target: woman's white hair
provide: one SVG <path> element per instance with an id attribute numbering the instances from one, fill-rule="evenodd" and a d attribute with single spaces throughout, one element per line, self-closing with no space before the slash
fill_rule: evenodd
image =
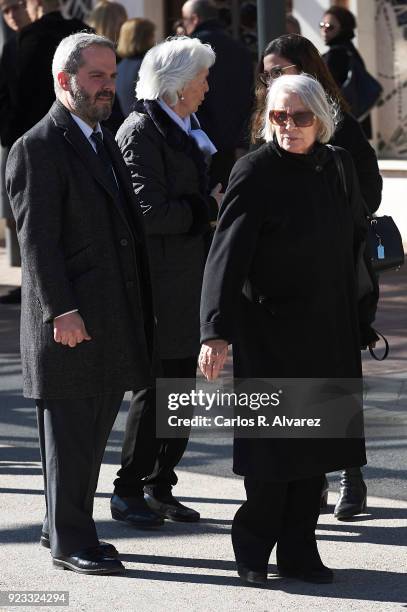
<path id="1" fill-rule="evenodd" d="M 341 117 L 340 109 L 338 103 L 329 97 L 320 83 L 314 78 L 306 74 L 298 75 L 284 75 L 274 80 L 267 94 L 262 135 L 265 141 L 268 142 L 272 140 L 275 131 L 275 127 L 271 122 L 269 118 L 270 111 L 275 110 L 275 101 L 280 93 L 294 93 L 298 95 L 304 104 L 306 108 L 313 112 L 318 122 L 317 140 L 322 143 L 327 143 L 333 135 Z"/>
<path id="2" fill-rule="evenodd" d="M 170 106 L 174 106 L 177 102 L 179 93 L 189 81 L 195 78 L 200 71 L 211 68 L 215 61 L 215 53 L 210 45 L 201 43 L 199 39 L 193 39 L 186 37 L 174 37 L 155 46 L 147 52 L 142 62 L 136 87 L 136 99 L 152 100 L 165 97 Z"/>

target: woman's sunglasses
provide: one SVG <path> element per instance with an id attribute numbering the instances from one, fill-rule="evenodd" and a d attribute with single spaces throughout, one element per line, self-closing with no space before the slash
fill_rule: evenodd
<path id="1" fill-rule="evenodd" d="M 274 79 L 278 78 L 284 74 L 284 71 L 290 68 L 296 68 L 296 65 L 292 65 L 284 66 L 285 67 L 277 66 L 273 67 L 270 71 L 266 72 L 259 73 L 258 78 L 264 85 L 268 86 Z"/>
<path id="2" fill-rule="evenodd" d="M 319 24 L 320 29 L 330 30 L 335 29 L 335 27 L 334 25 L 329 23 L 330 22 L 322 22 L 322 20 Z"/>
<path id="3" fill-rule="evenodd" d="M 293 122 L 296 127 L 309 127 L 313 125 L 315 119 L 315 115 L 310 111 L 302 111 L 296 112 L 291 114 L 286 111 L 272 110 L 269 115 L 270 119 L 272 123 L 281 127 L 287 124 L 288 120 L 291 118 Z"/>

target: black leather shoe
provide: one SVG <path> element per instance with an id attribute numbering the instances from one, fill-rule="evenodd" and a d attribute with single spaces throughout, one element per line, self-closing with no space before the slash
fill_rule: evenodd
<path id="1" fill-rule="evenodd" d="M 362 475 L 361 469 L 358 467 L 356 468 L 348 468 L 341 472 L 340 491 L 340 495 L 334 510 L 334 516 L 340 520 L 345 520 L 362 513 L 366 511 L 367 493 L 367 488 Z"/>
<path id="2" fill-rule="evenodd" d="M 151 510 L 162 517 L 169 520 L 177 522 L 198 522 L 200 519 L 200 513 L 182 504 L 170 493 L 159 499 L 148 492 L 144 497 L 146 502 Z"/>
<path id="3" fill-rule="evenodd" d="M 325 474 L 324 478 L 324 482 L 323 485 L 321 492 L 320 508 L 323 509 L 327 508 L 328 504 L 328 497 L 329 483 Z"/>
<path id="4" fill-rule="evenodd" d="M 115 558 L 119 557 L 119 553 L 113 544 L 108 543 L 103 541 L 99 541 L 99 545 L 98 548 L 102 554 L 108 557 Z M 42 532 L 40 540 L 40 544 L 44 547 L 50 549 L 50 543 L 49 534 Z"/>
<path id="5" fill-rule="evenodd" d="M 246 566 L 242 564 L 237 564 L 237 571 L 240 578 L 245 582 L 251 585 L 265 585 L 267 582 L 267 572 L 263 572 L 255 570 L 251 570 Z"/>
<path id="6" fill-rule="evenodd" d="M 321 567 L 304 569 L 284 567 L 278 566 L 278 572 L 281 577 L 294 578 L 307 582 L 319 584 L 323 584 L 332 583 L 334 575 L 333 571 L 325 566 L 322 565 Z"/>
<path id="7" fill-rule="evenodd" d="M 110 500 L 111 514 L 113 519 L 125 522 L 132 526 L 144 529 L 151 529 L 161 526 L 164 522 L 163 518 L 149 508 L 143 496 L 131 497 L 120 497 L 114 494 Z"/>
<path id="8" fill-rule="evenodd" d="M 121 573 L 125 571 L 125 567 L 118 559 L 114 559 L 106 556 L 101 553 L 99 548 L 91 548 L 85 550 L 53 558 L 53 565 L 59 569 L 68 570 L 83 574 L 98 575 Z"/>

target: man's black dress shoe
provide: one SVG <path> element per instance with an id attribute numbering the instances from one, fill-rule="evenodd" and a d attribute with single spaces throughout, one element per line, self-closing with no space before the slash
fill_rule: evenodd
<path id="1" fill-rule="evenodd" d="M 246 566 L 242 564 L 238 563 L 237 566 L 237 571 L 240 578 L 245 582 L 251 585 L 265 585 L 267 582 L 267 572 L 264 572 L 255 570 L 251 570 Z"/>
<path id="2" fill-rule="evenodd" d="M 314 568 L 310 567 L 305 569 L 278 566 L 278 572 L 281 577 L 294 578 L 307 582 L 319 584 L 332 583 L 334 575 L 333 571 L 325 566 L 322 566 Z"/>
<path id="3" fill-rule="evenodd" d="M 151 510 L 162 517 L 169 520 L 179 522 L 198 522 L 200 519 L 200 513 L 182 504 L 170 493 L 169 493 L 162 497 L 158 498 L 153 495 L 148 489 L 145 489 L 145 500 Z"/>
<path id="4" fill-rule="evenodd" d="M 112 497 L 110 502 L 112 519 L 123 521 L 135 527 L 146 529 L 155 528 L 161 526 L 164 522 L 163 518 L 149 508 L 143 496 L 131 497 L 120 497 L 114 494 Z"/>
<path id="5" fill-rule="evenodd" d="M 53 558 L 53 565 L 59 569 L 70 570 L 81 574 L 100 575 L 121 573 L 125 571 L 124 565 L 117 559 L 103 555 L 100 551 L 100 548 L 91 548 L 85 550 L 73 553 L 69 555 L 63 555 Z"/>
<path id="6" fill-rule="evenodd" d="M 366 511 L 367 495 L 367 487 L 364 481 L 361 469 L 357 467 L 355 468 L 348 468 L 341 472 L 340 491 L 340 496 L 334 510 L 334 516 L 339 520 L 345 520 L 351 518 L 356 515 L 361 514 Z"/>
<path id="7" fill-rule="evenodd" d="M 99 545 L 98 548 L 102 554 L 108 557 L 115 558 L 119 557 L 119 553 L 113 544 L 108 543 L 103 541 L 99 541 Z M 49 534 L 42 532 L 40 540 L 40 544 L 44 547 L 50 549 L 50 543 Z"/>

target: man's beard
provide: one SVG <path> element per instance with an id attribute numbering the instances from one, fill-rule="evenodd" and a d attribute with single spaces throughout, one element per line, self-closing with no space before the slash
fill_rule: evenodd
<path id="1" fill-rule="evenodd" d="M 91 124 L 95 124 L 108 119 L 111 113 L 114 100 L 114 94 L 107 90 L 100 90 L 95 94 L 94 98 L 78 85 L 74 77 L 71 81 L 71 93 L 74 111 L 80 116 Z M 101 99 L 105 100 L 105 104 L 101 105 L 96 104 L 96 99 Z"/>

